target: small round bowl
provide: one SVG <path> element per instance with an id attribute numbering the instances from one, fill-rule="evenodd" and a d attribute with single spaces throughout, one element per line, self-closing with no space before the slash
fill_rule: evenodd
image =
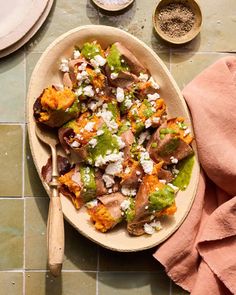
<path id="1" fill-rule="evenodd" d="M 104 10 L 114 12 L 122 10 L 126 8 L 131 5 L 134 1 L 135 0 L 130 0 L 128 1 L 124 4 L 103 4 L 98 0 L 92 0 L 95 5 Z"/>
<path id="2" fill-rule="evenodd" d="M 172 44 L 176 44 L 177 45 L 186 43 L 190 41 L 196 37 L 200 31 L 202 23 L 202 15 L 200 7 L 198 3 L 194 0 L 161 0 L 157 5 L 154 11 L 153 16 L 153 24 L 157 34 L 164 40 Z M 189 7 L 193 12 L 195 16 L 195 20 L 192 29 L 184 35 L 180 37 L 171 37 L 166 34 L 161 30 L 160 25 L 158 19 L 158 13 L 159 15 L 161 9 L 172 3 L 180 3 L 185 5 Z"/>

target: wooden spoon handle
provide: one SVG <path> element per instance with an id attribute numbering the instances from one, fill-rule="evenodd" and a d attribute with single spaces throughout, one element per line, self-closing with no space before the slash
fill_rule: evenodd
<path id="1" fill-rule="evenodd" d="M 59 276 L 61 272 L 62 265 L 64 256 L 64 223 L 62 210 L 60 197 L 58 195 L 58 191 L 56 186 L 52 188 L 52 194 L 50 199 L 49 210 L 48 222 L 47 226 L 48 240 L 48 262 L 49 268 L 51 272 L 54 276 Z"/>

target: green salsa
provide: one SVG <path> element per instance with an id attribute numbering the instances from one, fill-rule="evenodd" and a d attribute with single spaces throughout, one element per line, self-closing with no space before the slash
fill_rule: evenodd
<path id="1" fill-rule="evenodd" d="M 101 135 L 94 137 L 97 139 L 97 143 L 95 147 L 89 147 L 89 158 L 93 165 L 95 162 L 97 157 L 102 156 L 102 157 L 106 156 L 108 151 L 110 151 L 110 153 L 114 153 L 116 150 L 118 153 L 119 147 L 119 145 L 116 137 L 112 135 L 112 134 L 105 126 L 102 130 L 105 132 Z"/>
<path id="2" fill-rule="evenodd" d="M 125 211 L 125 214 L 127 222 L 131 222 L 134 219 L 135 215 L 135 203 L 133 198 L 129 198 L 130 204 L 129 208 Z"/>
<path id="3" fill-rule="evenodd" d="M 100 46 L 95 43 L 90 43 L 88 42 L 84 44 L 82 48 L 81 53 L 85 58 L 90 59 L 94 58 L 94 56 L 102 54 L 101 53 L 101 51 Z"/>
<path id="4" fill-rule="evenodd" d="M 173 185 L 177 186 L 181 190 L 185 190 L 187 187 L 190 181 L 192 171 L 194 163 L 194 155 L 192 155 L 184 159 L 178 163 L 177 168 L 179 171 L 179 172 L 176 178 L 172 181 Z"/>
<path id="5" fill-rule="evenodd" d="M 121 55 L 117 48 L 115 44 L 113 44 L 110 49 L 109 53 L 107 57 L 107 62 L 110 68 L 113 72 L 119 73 L 121 71 L 126 71 L 128 70 L 128 66 L 123 63 L 122 63 L 121 59 Z"/>
<path id="6" fill-rule="evenodd" d="M 165 135 L 170 134 L 175 134 L 178 132 L 173 129 L 169 128 L 163 128 L 161 129 L 160 130 L 160 139 L 164 139 Z"/>
<path id="7" fill-rule="evenodd" d="M 84 202 L 88 202 L 94 198 L 96 197 L 96 186 L 95 175 L 95 171 L 93 167 L 87 166 L 82 165 L 81 167 L 80 165 L 80 174 L 83 185 L 82 196 L 84 200 Z"/>
<path id="8" fill-rule="evenodd" d="M 174 202 L 175 198 L 175 194 L 174 190 L 170 186 L 166 185 L 161 189 L 158 189 L 160 190 L 154 192 L 149 195 L 149 210 L 152 211 L 160 211 L 165 208 L 171 206 Z"/>
<path id="9" fill-rule="evenodd" d="M 154 113 L 153 109 L 152 111 L 152 106 L 150 102 L 145 99 L 143 102 L 146 107 L 143 111 L 143 116 L 144 114 L 145 118 L 147 118 L 151 117 Z"/>
<path id="10" fill-rule="evenodd" d="M 119 136 L 125 132 L 125 131 L 129 130 L 131 125 L 129 121 L 125 121 L 123 122 L 122 123 L 122 124 L 119 128 L 117 135 Z"/>
<path id="11" fill-rule="evenodd" d="M 116 120 L 119 118 L 119 110 L 118 106 L 116 102 L 110 102 L 106 105 L 109 105 L 107 106 L 108 112 L 109 110 L 112 114 L 115 121 Z"/>

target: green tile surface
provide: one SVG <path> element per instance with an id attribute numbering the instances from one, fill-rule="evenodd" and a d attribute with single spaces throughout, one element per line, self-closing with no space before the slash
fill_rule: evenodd
<path id="1" fill-rule="evenodd" d="M 23 127 L 20 125 L 0 125 L 0 168 L 1 166 L 0 175 L 0 197 L 22 197 L 22 157 Z"/>
<path id="2" fill-rule="evenodd" d="M 26 93 L 25 84 L 25 55 L 23 50 L 20 50 L 15 53 L 7 57 L 0 59 L 0 87 L 1 91 L 0 108 L 0 122 L 24 122 L 25 112 L 24 114 L 25 106 L 25 97 Z"/>
<path id="3" fill-rule="evenodd" d="M 45 269 L 47 266 L 47 258 L 46 235 L 46 227 L 49 199 L 47 198 L 28 198 L 25 200 L 26 204 L 26 229 L 25 233 L 26 237 L 25 245 L 26 251 L 25 257 L 26 269 L 32 270 L 37 269 Z M 84 270 L 95 271 L 97 268 L 97 246 L 93 243 L 81 236 L 72 226 L 65 222 L 65 256 L 63 265 L 63 269 L 78 270 Z"/>
<path id="4" fill-rule="evenodd" d="M 62 273 L 61 277 L 57 278 L 53 277 L 48 273 L 44 272 L 25 272 L 25 295 L 69 295 L 96 295 L 96 273 L 88 272 L 90 273 L 82 272 L 84 273 L 78 272 L 66 272 Z"/>
<path id="5" fill-rule="evenodd" d="M 169 295 L 170 289 L 169 278 L 162 272 L 153 273 L 147 272 L 128 272 L 122 271 L 124 272 L 100 272 L 98 276 L 98 294 L 105 295 L 131 295 L 135 294 L 140 295 L 146 295 L 150 294 L 155 295 Z"/>
<path id="6" fill-rule="evenodd" d="M 135 253 L 136 252 L 130 253 L 125 253 L 113 252 L 104 248 L 100 248 L 99 255 L 99 270 L 102 271 L 163 271 L 163 267 L 154 259 L 152 255 L 155 251 L 155 249 L 152 249 Z"/>
<path id="7" fill-rule="evenodd" d="M 92 0 L 56 0 L 47 20 L 38 32 L 24 47 L 8 57 L 0 59 L 0 86 L 1 90 L 0 109 L 0 208 L 1 212 L 0 221 L 0 287 L 4 294 L 15 295 L 116 295 L 185 295 L 190 294 L 169 280 L 165 273 L 163 267 L 152 257 L 153 249 L 137 253 L 117 253 L 101 248 L 79 234 L 69 223 L 65 222 L 65 253 L 62 277 L 56 279 L 50 276 L 47 271 L 46 225 L 49 199 L 42 185 L 33 163 L 28 142 L 25 120 L 26 96 L 31 74 L 38 60 L 45 49 L 60 35 L 78 26 L 92 24 L 108 25 L 120 28 L 141 39 L 157 53 L 171 72 L 181 89 L 205 68 L 220 58 L 236 51 L 236 39 L 232 36 L 236 28 L 236 0 L 219 1 L 199 0 L 203 15 L 203 23 L 201 33 L 196 39 L 185 45 L 174 47 L 167 44 L 157 37 L 152 27 L 152 12 L 158 0 L 135 0 L 133 6 L 121 13 L 108 13 L 100 10 L 92 4 Z"/>
<path id="8" fill-rule="evenodd" d="M 0 289 L 2 293 L 4 289 L 4 294 L 13 295 L 23 295 L 23 273 L 21 272 L 0 272 Z"/>
<path id="9" fill-rule="evenodd" d="M 0 252 L 0 270 L 18 269 L 23 267 L 23 260 L 24 226 L 23 222 L 24 218 L 24 201 L 16 199 L 0 199 Z"/>
<path id="10" fill-rule="evenodd" d="M 45 190 L 39 177 L 33 161 L 30 149 L 27 131 L 26 133 L 25 143 L 24 158 L 24 195 L 28 197 L 47 197 L 47 194 Z"/>

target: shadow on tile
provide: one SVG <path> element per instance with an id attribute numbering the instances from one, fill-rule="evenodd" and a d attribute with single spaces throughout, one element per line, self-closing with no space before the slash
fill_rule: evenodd
<path id="1" fill-rule="evenodd" d="M 24 154 L 25 160 L 25 172 L 24 170 L 25 176 L 25 196 L 36 197 L 46 197 L 47 195 L 46 191 L 45 190 L 39 177 L 33 161 L 31 152 L 29 144 L 28 133 L 27 131 L 26 133 L 25 146 L 25 156 Z"/>
<path id="2" fill-rule="evenodd" d="M 146 294 L 155 295 L 169 295 L 170 285 L 170 281 L 168 277 L 164 273 L 136 272 L 127 272 L 121 271 L 123 272 L 100 272 L 98 275 L 98 294 L 105 295 L 134 295 L 132 294 L 141 295 L 148 295 Z"/>
<path id="3" fill-rule="evenodd" d="M 147 271 L 164 272 L 164 269 L 160 263 L 154 259 L 153 254 L 157 249 L 153 248 L 148 250 L 138 252 L 124 253 L 112 251 L 104 248 L 100 247 L 99 252 L 99 271 Z"/>

